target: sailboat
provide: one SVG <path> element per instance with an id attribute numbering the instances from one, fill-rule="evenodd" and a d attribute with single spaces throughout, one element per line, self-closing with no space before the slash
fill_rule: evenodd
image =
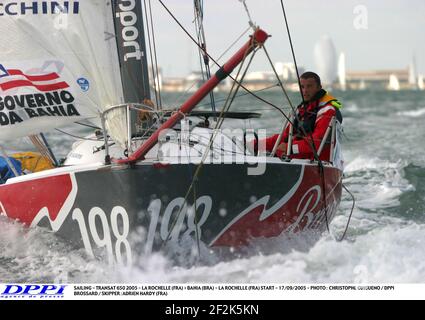
<path id="1" fill-rule="evenodd" d="M 399 91 L 400 89 L 400 84 L 398 78 L 395 74 L 391 74 L 389 78 L 389 80 L 388 84 L 387 89 L 393 91 Z"/>
<path id="2" fill-rule="evenodd" d="M 244 131 L 241 139 L 210 125 L 214 118 L 231 117 L 243 119 L 260 116 L 255 113 L 246 113 L 192 110 L 253 51 L 259 49 L 270 36 L 262 29 L 256 28 L 243 46 L 185 102 L 176 110 L 166 113 L 144 102 L 150 98 L 150 89 L 141 1 L 132 0 L 106 1 L 102 0 L 75 1 L 3 1 L 0 7 L 0 29 L 3 33 L 0 48 L 0 141 L 35 135 L 45 131 L 87 119 L 100 128 L 89 140 L 75 143 L 63 164 L 51 169 L 31 173 L 19 174 L 0 185 L 0 214 L 32 227 L 37 226 L 47 228 L 77 247 L 84 248 L 90 256 L 97 257 L 100 251 L 105 252 L 110 262 L 131 265 L 135 254 L 142 252 L 149 253 L 169 243 L 179 244 L 182 239 L 190 238 L 209 247 L 237 247 L 249 244 L 256 238 L 267 238 L 309 230 L 323 231 L 335 215 L 341 198 L 342 163 L 336 124 L 327 131 L 332 141 L 330 160 L 322 161 L 270 157 L 247 148 L 248 139 Z M 134 234 L 141 235 L 134 241 Z"/>
<path id="3" fill-rule="evenodd" d="M 417 86 L 419 90 L 425 90 L 425 86 L 424 75 L 419 75 L 418 78 L 418 82 Z"/>
<path id="4" fill-rule="evenodd" d="M 347 90 L 346 89 L 346 72 L 345 53 L 343 52 L 341 52 L 339 57 L 338 64 L 338 76 L 340 88 L 343 91 Z"/>

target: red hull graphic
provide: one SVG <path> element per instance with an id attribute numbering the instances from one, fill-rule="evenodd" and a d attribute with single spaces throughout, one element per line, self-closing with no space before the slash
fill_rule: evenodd
<path id="1" fill-rule="evenodd" d="M 332 219 L 341 198 L 341 170 L 331 167 L 325 167 L 325 178 L 327 205 L 324 211 L 322 183 L 316 164 L 270 164 L 263 176 L 246 176 L 247 165 L 228 165 L 224 166 L 206 165 L 204 169 L 204 178 L 197 186 L 198 193 L 197 200 L 189 201 L 180 212 L 184 194 L 183 185 L 189 185 L 187 165 L 171 165 L 164 169 L 156 169 L 143 165 L 123 170 L 103 170 L 93 169 L 54 176 L 30 179 L 0 186 L 0 207 L 7 216 L 28 225 L 37 225 L 40 221 L 44 227 L 50 221 L 50 229 L 74 243 L 83 245 L 91 253 L 93 247 L 97 247 L 103 234 L 108 234 L 112 248 L 117 243 L 125 242 L 130 233 L 143 227 L 147 232 L 147 238 L 136 244 L 138 252 L 143 247 L 159 251 L 165 241 L 177 242 L 185 235 L 198 236 L 201 241 L 210 246 L 238 246 L 248 244 L 254 238 L 268 238 L 278 236 L 283 233 L 295 233 L 302 230 L 313 229 L 324 230 L 327 215 L 329 223 Z M 187 209 L 195 204 L 197 208 L 198 234 L 196 230 L 195 217 Z M 120 251 L 130 251 L 130 246 L 120 245 Z M 245 188 L 240 188 L 240 181 L 246 181 Z"/>
<path id="2" fill-rule="evenodd" d="M 12 184 L 3 186 L 0 195 L 0 203 L 2 204 L 4 212 L 9 218 L 18 220 L 26 225 L 30 225 L 40 210 L 46 207 L 48 210 L 50 219 L 53 221 L 57 218 L 59 212 L 66 200 L 72 189 L 72 183 L 70 175 L 61 175 L 31 180 L 25 182 Z"/>
<path id="3" fill-rule="evenodd" d="M 214 246 L 238 246 L 248 244 L 250 239 L 264 237 L 266 238 L 279 236 L 284 231 L 293 233 L 306 229 L 304 228 L 316 229 L 324 226 L 323 222 L 326 219 L 325 212 L 330 223 L 330 221 L 340 200 L 341 191 L 340 172 L 335 169 L 325 168 L 326 201 L 327 208 L 324 208 L 322 192 L 322 183 L 317 171 L 318 167 L 306 166 L 301 182 L 292 195 L 278 208 L 268 208 L 268 199 L 258 200 L 259 205 L 254 207 L 246 213 L 241 215 L 236 221 L 232 221 L 224 230 L 220 236 L 210 244 Z M 271 209 L 275 209 L 271 212 L 266 212 Z"/>

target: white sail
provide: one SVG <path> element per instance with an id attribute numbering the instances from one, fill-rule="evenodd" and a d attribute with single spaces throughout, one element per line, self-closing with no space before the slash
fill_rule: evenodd
<path id="1" fill-rule="evenodd" d="M 413 57 L 412 60 L 409 65 L 409 75 L 408 80 L 409 84 L 412 88 L 416 88 L 417 83 L 417 79 L 416 62 L 415 57 Z"/>
<path id="2" fill-rule="evenodd" d="M 395 74 L 391 74 L 389 78 L 388 90 L 395 91 L 396 91 L 400 90 L 400 86 L 399 81 L 396 75 Z"/>
<path id="3" fill-rule="evenodd" d="M 418 78 L 418 89 L 421 90 L 425 90 L 425 86 L 424 75 L 419 75 Z"/>
<path id="4" fill-rule="evenodd" d="M 338 66 L 338 76 L 340 87 L 341 90 L 345 91 L 346 89 L 346 71 L 345 58 L 345 54 L 346 53 L 342 52 L 339 57 Z"/>
<path id="5" fill-rule="evenodd" d="M 0 139 L 5 140 L 36 133 L 57 127 L 84 118 L 96 117 L 108 106 L 122 103 L 122 91 L 113 21 L 113 16 L 110 1 L 101 0 L 79 1 L 39 1 L 27 0 L 15 1 L 7 0 L 0 3 L 0 31 L 2 38 L 0 45 Z"/>

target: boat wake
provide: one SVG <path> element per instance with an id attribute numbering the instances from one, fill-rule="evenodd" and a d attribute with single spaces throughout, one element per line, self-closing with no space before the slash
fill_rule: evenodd
<path id="1" fill-rule="evenodd" d="M 396 162 L 392 162 L 388 160 L 383 160 L 376 158 L 368 158 L 361 156 L 356 158 L 347 165 L 345 169 L 345 184 L 356 194 L 357 202 L 357 206 L 362 209 L 374 211 L 385 208 L 396 207 L 400 205 L 399 197 L 403 194 L 409 192 L 414 191 L 415 187 L 405 178 L 405 173 L 404 169 L 408 166 L 408 162 L 400 159 Z"/>
<path id="2" fill-rule="evenodd" d="M 421 249 L 425 244 L 425 226 L 393 217 L 375 220 L 366 212 L 358 210 L 353 218 L 347 240 L 342 242 L 335 241 L 333 237 L 326 233 L 319 238 L 315 235 L 308 237 L 296 237 L 289 239 L 285 235 L 271 239 L 258 239 L 243 251 L 223 259 L 223 253 L 219 250 L 201 249 L 201 259 L 198 255 L 196 243 L 187 243 L 187 247 L 179 246 L 178 260 L 185 263 L 180 265 L 169 256 L 173 248 L 167 248 L 168 253 L 155 253 L 139 256 L 133 260 L 134 264 L 132 268 L 121 266 L 111 266 L 107 263 L 90 258 L 81 250 L 75 250 L 51 233 L 41 228 L 27 229 L 0 216 L 0 227 L 2 231 L 0 235 L 0 277 L 3 282 L 28 283 L 217 283 L 382 283 L 390 281 L 396 283 L 416 282 L 425 276 L 425 254 Z M 335 218 L 331 226 L 332 235 L 341 234 L 347 219 L 343 214 Z"/>
<path id="3" fill-rule="evenodd" d="M 0 215 L 0 276 L 1 282 L 26 283 L 61 283 L 87 281 L 91 282 L 102 281 L 106 276 L 104 268 L 98 268 L 103 264 L 95 260 L 90 259 L 86 254 L 84 250 L 76 250 L 68 245 L 54 234 L 43 228 L 28 228 L 15 221 L 12 221 L 6 217 Z"/>
<path id="4" fill-rule="evenodd" d="M 98 252 L 95 259 L 89 257 L 83 249 L 75 249 L 53 233 L 43 228 L 27 228 L 17 222 L 11 221 L 5 217 L 0 217 L 0 228 L 2 232 L 0 236 L 0 278 L 3 282 L 26 283 L 148 283 L 175 282 L 188 282 L 204 281 L 208 282 L 233 281 L 230 277 L 233 269 L 257 259 L 269 259 L 278 252 L 283 256 L 294 251 L 300 252 L 307 252 L 318 240 L 321 234 L 310 232 L 290 237 L 283 235 L 279 237 L 266 239 L 256 239 L 248 246 L 239 249 L 235 248 L 210 248 L 201 243 L 197 244 L 192 237 L 183 238 L 180 243 L 166 245 L 161 252 L 142 254 L 133 257 L 133 267 L 128 267 L 117 265 L 112 266 L 107 263 L 106 253 Z M 216 274 L 214 270 L 219 270 L 225 266 L 231 266 L 230 270 L 225 273 L 221 272 Z M 240 274 L 241 282 L 244 276 Z"/>

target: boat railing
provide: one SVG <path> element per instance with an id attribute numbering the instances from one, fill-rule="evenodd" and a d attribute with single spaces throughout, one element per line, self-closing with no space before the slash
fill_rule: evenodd
<path id="1" fill-rule="evenodd" d="M 102 129 L 104 133 L 105 147 L 105 162 L 110 163 L 108 144 L 108 136 L 112 136 L 114 140 L 119 142 L 130 154 L 133 151 L 132 142 L 133 137 L 137 136 L 141 139 L 146 138 L 153 132 L 157 125 L 163 111 L 156 110 L 152 107 L 146 104 L 140 103 L 128 103 L 111 106 L 101 114 Z"/>
<path id="2" fill-rule="evenodd" d="M 325 159 L 334 165 L 335 159 L 340 157 L 339 153 L 340 153 L 339 139 L 337 139 L 337 135 L 340 127 L 340 125 L 335 116 L 332 117 L 328 127 L 322 140 L 317 151 L 317 155 L 319 158 L 324 149 L 326 144 L 330 144 L 330 153 L 329 159 Z M 289 154 L 292 149 L 293 137 L 293 126 L 290 124 L 289 133 L 287 148 L 287 154 Z M 329 135 L 330 137 L 330 142 L 329 141 Z"/>
<path id="3" fill-rule="evenodd" d="M 322 140 L 317 153 L 319 158 L 321 154 L 326 143 L 328 143 L 328 138 L 331 133 L 331 138 L 330 155 L 330 159 L 328 159 L 331 163 L 332 161 L 332 155 L 334 147 L 333 145 L 335 141 L 335 117 L 332 117 L 328 127 Z"/>
<path id="4" fill-rule="evenodd" d="M 329 144 L 329 136 L 330 134 L 330 148 L 329 157 L 328 161 L 339 168 L 343 169 L 343 160 L 341 150 L 341 145 L 340 138 L 342 130 L 341 124 L 335 117 L 332 117 L 328 127 L 322 140 L 320 146 L 318 150 L 318 156 L 319 158 L 326 144 Z"/>

